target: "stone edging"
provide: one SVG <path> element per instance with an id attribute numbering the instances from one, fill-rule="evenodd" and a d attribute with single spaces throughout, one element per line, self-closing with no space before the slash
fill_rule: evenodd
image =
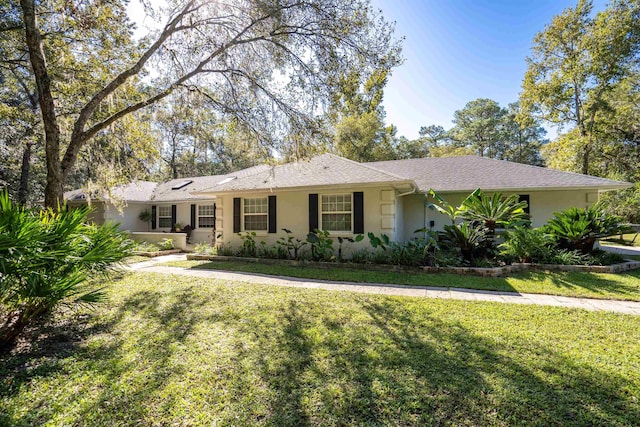
<path id="1" fill-rule="evenodd" d="M 147 257 L 151 258 L 165 255 L 169 255 L 173 254 L 182 253 L 182 249 L 173 249 L 169 250 L 164 250 L 153 252 L 137 251 L 133 251 L 131 255 L 135 255 Z"/>
<path id="2" fill-rule="evenodd" d="M 342 268 L 381 271 L 408 272 L 445 273 L 451 274 L 481 276 L 486 277 L 499 277 L 513 273 L 528 271 L 556 271 L 579 272 L 612 273 L 618 273 L 636 269 L 640 269 L 640 261 L 632 261 L 606 266 L 539 264 L 515 263 L 511 265 L 491 268 L 471 267 L 412 267 L 391 265 L 373 264 L 340 263 L 336 262 L 318 262 L 276 259 L 210 255 L 188 254 L 186 259 L 191 260 L 222 261 L 237 261 L 275 265 L 304 266 L 312 266 L 322 268 Z"/>

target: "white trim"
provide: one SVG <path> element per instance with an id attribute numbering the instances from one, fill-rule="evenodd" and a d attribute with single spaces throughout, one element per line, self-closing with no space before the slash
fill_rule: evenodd
<path id="1" fill-rule="evenodd" d="M 331 193 L 318 193 L 318 225 L 320 230 L 325 231 L 323 225 L 323 221 L 322 217 L 323 213 L 330 214 L 349 214 L 351 218 L 349 230 L 325 230 L 334 235 L 352 235 L 354 228 L 354 209 L 353 192 L 333 192 Z M 330 211 L 324 212 L 322 208 L 323 205 L 322 198 L 326 196 L 344 196 L 349 195 L 351 210 L 349 211 Z"/>
<path id="2" fill-rule="evenodd" d="M 216 203 L 211 203 L 209 204 L 196 204 L 196 229 L 204 228 L 207 229 L 211 229 L 215 228 L 215 223 L 211 226 L 209 225 L 203 227 L 200 223 L 201 218 L 211 218 L 212 222 L 216 217 L 216 213 L 214 207 Z M 211 215 L 200 215 L 200 207 L 206 207 L 212 209 Z"/>
<path id="3" fill-rule="evenodd" d="M 268 234 L 269 224 L 269 204 L 267 196 L 263 197 L 257 196 L 259 197 L 241 197 L 241 228 L 242 232 L 254 232 L 258 234 L 263 233 Z M 266 212 L 254 213 L 245 213 L 245 199 L 266 200 Z M 266 229 L 245 229 L 245 216 L 264 216 L 266 219 Z"/>
<path id="4" fill-rule="evenodd" d="M 171 229 L 172 210 L 172 205 L 170 204 L 168 205 L 157 205 L 157 229 Z M 160 225 L 160 219 L 163 218 L 168 218 L 169 220 L 169 224 L 171 224 L 167 227 L 164 227 Z M 160 215 L 160 212 L 162 208 L 168 208 L 169 215 Z"/>

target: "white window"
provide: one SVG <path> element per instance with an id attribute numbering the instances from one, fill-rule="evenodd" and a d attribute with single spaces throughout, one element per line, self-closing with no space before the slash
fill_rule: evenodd
<path id="1" fill-rule="evenodd" d="M 323 231 L 348 232 L 352 231 L 352 195 L 348 193 L 346 194 L 342 194 L 322 195 L 320 208 L 321 222 L 321 227 Z"/>
<path id="2" fill-rule="evenodd" d="M 215 228 L 215 209 L 214 205 L 198 205 L 198 227 L 203 228 Z"/>
<path id="3" fill-rule="evenodd" d="M 266 198 L 243 198 L 243 217 L 244 231 L 268 231 L 268 199 Z"/>
<path id="4" fill-rule="evenodd" d="M 158 224 L 159 228 L 171 228 L 171 222 L 172 218 L 171 211 L 171 206 L 159 206 L 158 209 Z"/>

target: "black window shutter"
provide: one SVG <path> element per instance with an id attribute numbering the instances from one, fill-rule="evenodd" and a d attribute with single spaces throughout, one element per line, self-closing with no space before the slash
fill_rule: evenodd
<path id="1" fill-rule="evenodd" d="M 177 206 L 175 205 L 171 205 L 171 229 L 175 231 L 175 225 L 177 221 Z"/>
<path id="2" fill-rule="evenodd" d="M 157 227 L 157 208 L 154 204 L 151 208 L 151 229 L 154 229 L 154 231 Z"/>
<path id="3" fill-rule="evenodd" d="M 234 198 L 233 201 L 233 232 L 238 234 L 241 230 L 241 198 Z"/>
<path id="4" fill-rule="evenodd" d="M 268 233 L 277 233 L 276 207 L 276 196 L 268 196 Z"/>
<path id="5" fill-rule="evenodd" d="M 217 207 L 215 202 L 213 205 L 213 230 L 216 231 L 217 229 L 217 218 L 216 213 Z"/>
<path id="6" fill-rule="evenodd" d="M 314 233 L 314 230 L 319 228 L 318 221 L 318 194 L 309 194 L 309 231 Z"/>
<path id="7" fill-rule="evenodd" d="M 195 204 L 191 204 L 191 217 L 190 226 L 192 230 L 196 228 L 196 206 Z"/>
<path id="8" fill-rule="evenodd" d="M 353 197 L 354 231 L 353 229 L 354 234 L 364 234 L 364 215 L 363 196 L 363 192 L 353 192 Z"/>
<path id="9" fill-rule="evenodd" d="M 524 209 L 525 213 L 529 215 L 530 213 L 530 195 L 526 194 L 528 195 L 520 195 L 518 196 L 519 200 L 519 202 L 525 201 L 527 204 L 527 205 Z"/>

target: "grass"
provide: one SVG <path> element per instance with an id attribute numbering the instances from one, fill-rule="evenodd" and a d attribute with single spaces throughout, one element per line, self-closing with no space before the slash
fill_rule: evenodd
<path id="1" fill-rule="evenodd" d="M 492 278 L 446 274 L 430 274 L 418 272 L 408 272 L 404 273 L 336 268 L 330 269 L 307 266 L 299 267 L 280 265 L 269 265 L 254 263 L 217 261 L 213 262 L 203 261 L 175 261 L 162 264 L 177 267 L 203 269 L 216 269 L 230 271 L 255 273 L 303 278 L 340 281 L 446 287 L 510 292 L 531 293 L 579 297 L 640 301 L 640 270 L 616 274 L 601 274 L 577 272 L 531 272 L 518 274 L 510 277 Z"/>
<path id="2" fill-rule="evenodd" d="M 148 257 L 143 256 L 139 255 L 132 255 L 123 260 L 124 265 L 125 264 L 131 264 L 141 262 L 149 261 L 151 259 Z"/>
<path id="3" fill-rule="evenodd" d="M 0 425 L 28 426 L 35 425 L 177 425 L 298 426 L 321 425 L 489 425 L 574 426 L 589 425 L 626 426 L 640 424 L 640 317 L 560 308 L 446 300 L 417 299 L 263 286 L 148 274 L 130 274 L 108 286 L 109 300 L 89 312 L 63 313 L 40 332 L 37 345 L 21 345 L 11 354 L 0 357 Z"/>
<path id="4" fill-rule="evenodd" d="M 608 245 L 629 246 L 633 246 L 640 247 L 640 236 L 636 237 L 633 243 L 632 242 L 637 234 L 634 233 L 630 234 L 624 234 L 622 239 L 613 237 L 601 240 L 599 241 L 603 245 Z"/>

